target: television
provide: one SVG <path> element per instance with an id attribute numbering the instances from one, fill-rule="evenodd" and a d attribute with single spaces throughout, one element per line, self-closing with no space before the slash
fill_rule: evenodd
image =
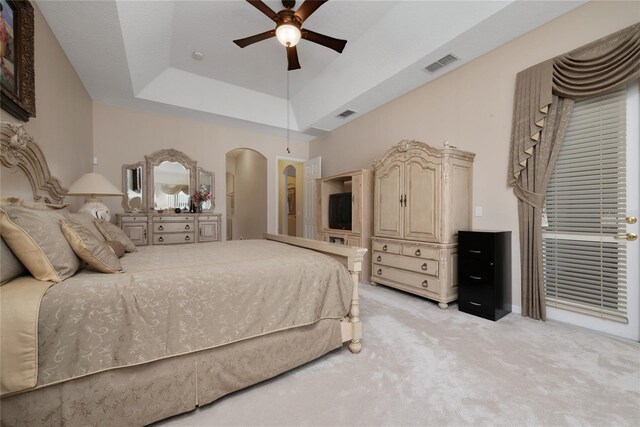
<path id="1" fill-rule="evenodd" d="M 329 197 L 329 228 L 333 229 L 352 230 L 352 193 L 350 192 L 346 193 L 331 194 Z"/>

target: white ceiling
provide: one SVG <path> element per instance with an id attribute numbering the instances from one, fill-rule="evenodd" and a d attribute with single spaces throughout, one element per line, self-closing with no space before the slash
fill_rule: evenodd
<path id="1" fill-rule="evenodd" d="M 96 102 L 162 112 L 229 125 L 279 132 L 287 128 L 286 80 L 290 79 L 290 126 L 300 136 L 310 138 L 332 130 L 365 113 L 472 60 L 498 46 L 579 6 L 585 1 L 393 1 L 333 0 L 323 4 L 302 27 L 348 41 L 342 54 L 304 40 L 297 46 L 302 69 L 287 72 L 286 50 L 274 38 L 240 49 L 232 40 L 273 29 L 274 23 L 244 0 L 210 1 L 58 1 L 38 0 L 38 5 L 91 96 Z M 461 60 L 433 74 L 424 71 L 424 67 L 451 52 Z M 335 117 L 346 108 L 358 112 L 347 120 Z M 267 4 L 275 11 L 282 9 L 281 1 L 267 0 Z M 206 55 L 203 61 L 193 59 L 192 52 L 198 50 Z"/>

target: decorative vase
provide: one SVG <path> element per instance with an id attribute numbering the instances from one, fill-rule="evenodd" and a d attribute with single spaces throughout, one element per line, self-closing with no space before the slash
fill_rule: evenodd
<path id="1" fill-rule="evenodd" d="M 196 205 L 197 207 L 197 213 L 202 213 L 202 203 L 204 202 L 200 202 Z"/>

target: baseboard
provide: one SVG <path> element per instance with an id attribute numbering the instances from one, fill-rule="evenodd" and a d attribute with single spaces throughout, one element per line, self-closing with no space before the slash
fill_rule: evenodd
<path id="1" fill-rule="evenodd" d="M 507 305 L 508 309 L 509 307 L 511 311 L 513 313 L 521 314 L 521 306 L 517 305 Z"/>

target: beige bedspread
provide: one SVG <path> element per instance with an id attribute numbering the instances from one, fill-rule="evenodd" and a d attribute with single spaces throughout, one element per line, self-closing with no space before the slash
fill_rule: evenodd
<path id="1" fill-rule="evenodd" d="M 39 358 L 37 386 L 44 386 L 98 372 L 125 366 L 130 366 L 210 348 L 273 332 L 315 323 L 322 319 L 340 319 L 347 315 L 350 305 L 352 286 L 347 269 L 327 256 L 308 250 L 269 241 L 257 240 L 207 244 L 141 247 L 137 253 L 128 254 L 121 260 L 125 274 L 99 274 L 86 270 L 69 279 L 50 288 L 43 297 L 40 309 L 38 346 Z"/>

